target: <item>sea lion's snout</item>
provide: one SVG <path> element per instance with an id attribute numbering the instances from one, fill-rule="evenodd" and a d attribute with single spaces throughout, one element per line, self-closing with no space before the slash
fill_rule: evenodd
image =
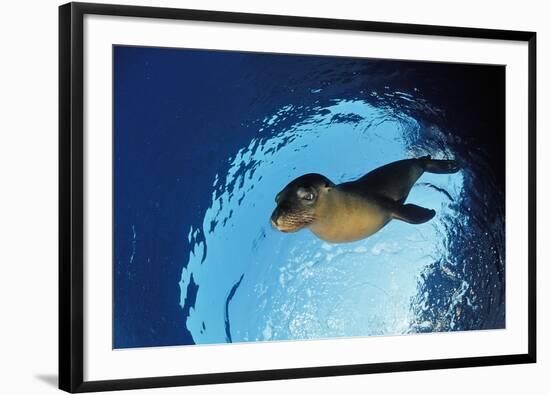
<path id="1" fill-rule="evenodd" d="M 277 222 L 278 216 L 277 216 L 273 213 L 270 219 L 270 222 L 273 227 L 277 228 Z"/>
<path id="2" fill-rule="evenodd" d="M 270 218 L 270 222 L 273 227 L 282 232 L 287 233 L 293 232 L 297 231 L 302 228 L 300 222 L 295 220 L 294 216 L 290 215 L 287 210 L 282 210 L 280 206 L 277 206 L 273 212 Z"/>
<path id="3" fill-rule="evenodd" d="M 278 228 L 278 222 L 277 224 L 279 217 L 279 207 L 276 207 L 272 214 L 270 218 L 270 223 L 271 223 L 273 227 Z"/>

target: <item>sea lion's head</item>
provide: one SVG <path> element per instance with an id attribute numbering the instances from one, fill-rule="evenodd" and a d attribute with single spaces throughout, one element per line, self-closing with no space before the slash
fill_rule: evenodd
<path id="1" fill-rule="evenodd" d="M 299 177 L 291 182 L 280 192 L 276 196 L 275 201 L 277 205 L 271 216 L 270 222 L 278 230 L 284 232 L 295 232 L 313 223 L 316 219 L 316 208 L 323 196 L 334 184 L 327 178 L 322 175 L 314 173 L 310 173 Z"/>

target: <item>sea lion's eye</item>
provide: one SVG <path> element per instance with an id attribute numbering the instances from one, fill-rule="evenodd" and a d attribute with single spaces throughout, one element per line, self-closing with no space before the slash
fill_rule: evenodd
<path id="1" fill-rule="evenodd" d="M 297 197 L 302 200 L 308 201 L 312 201 L 315 200 L 316 196 L 315 191 L 308 187 L 299 187 L 297 191 Z"/>

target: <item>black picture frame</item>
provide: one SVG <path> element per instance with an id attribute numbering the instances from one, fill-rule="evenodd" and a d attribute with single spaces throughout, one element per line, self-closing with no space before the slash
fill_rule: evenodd
<path id="1" fill-rule="evenodd" d="M 177 386 L 346 375 L 515 364 L 536 362 L 536 33 L 532 32 L 377 22 L 227 12 L 83 3 L 69 3 L 59 7 L 59 388 L 69 392 L 84 392 Z M 83 19 L 86 14 L 217 22 L 362 31 L 465 38 L 520 41 L 528 43 L 528 186 L 528 302 L 528 352 L 523 354 L 351 365 L 187 375 L 98 381 L 84 381 L 83 320 L 83 287 L 84 283 L 83 260 L 84 205 L 83 176 L 83 155 L 84 149 L 83 126 Z"/>

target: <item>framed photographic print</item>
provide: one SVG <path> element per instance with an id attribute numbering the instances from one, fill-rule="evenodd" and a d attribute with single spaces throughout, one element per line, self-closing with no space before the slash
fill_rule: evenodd
<path id="1" fill-rule="evenodd" d="M 60 7 L 60 144 L 59 381 L 61 390 L 78 392 L 525 363 L 536 361 L 535 158 L 536 34 L 527 32 L 98 4 L 70 3 Z"/>

